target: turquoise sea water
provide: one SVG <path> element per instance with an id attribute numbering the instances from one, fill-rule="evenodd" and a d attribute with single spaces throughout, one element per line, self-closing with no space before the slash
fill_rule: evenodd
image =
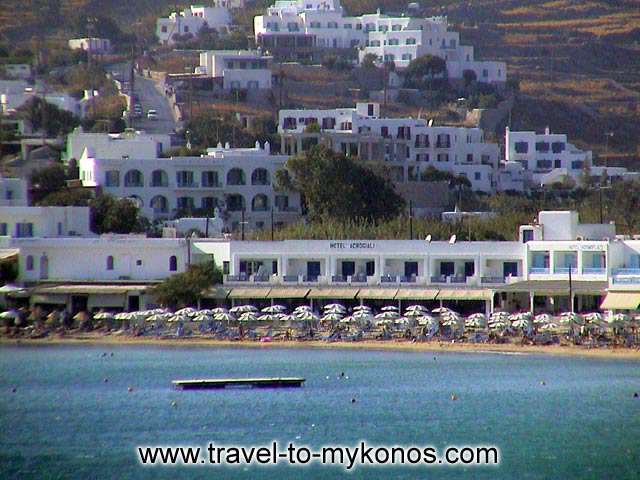
<path id="1" fill-rule="evenodd" d="M 50 346 L 44 347 L 0 346 L 0 478 L 302 478 L 336 478 L 346 475 L 340 467 L 243 467 L 222 470 L 218 467 L 141 467 L 134 448 L 142 444 L 175 444 L 204 446 L 209 442 L 248 445 L 288 440 L 314 447 L 326 444 L 352 445 L 363 439 L 371 443 L 433 445 L 440 448 L 452 444 L 495 444 L 501 448 L 502 464 L 498 467 L 410 467 L 358 468 L 348 478 L 551 478 L 636 479 L 640 477 L 640 399 L 632 397 L 640 388 L 640 362 L 528 355 L 452 354 L 419 353 L 333 350 L 123 346 Z M 176 392 L 169 382 L 179 377 L 305 376 L 308 381 L 303 389 Z M 460 397 L 456 402 L 450 399 L 453 391 Z M 342 371 L 350 378 L 337 378 Z"/>

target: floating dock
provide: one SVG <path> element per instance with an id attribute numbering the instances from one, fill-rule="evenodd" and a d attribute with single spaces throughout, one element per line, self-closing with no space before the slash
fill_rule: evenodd
<path id="1" fill-rule="evenodd" d="M 172 382 L 175 388 L 183 390 L 216 389 L 237 388 L 300 388 L 305 381 L 305 378 L 295 377 L 284 377 L 282 378 L 254 378 L 210 379 L 174 380 Z"/>

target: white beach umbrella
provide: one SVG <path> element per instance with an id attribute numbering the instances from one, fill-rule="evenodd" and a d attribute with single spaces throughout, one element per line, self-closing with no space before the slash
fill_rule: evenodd
<path id="1" fill-rule="evenodd" d="M 357 320 L 355 319 L 351 316 L 346 316 L 348 317 L 341 318 L 339 321 L 340 323 L 345 324 L 357 323 Z"/>
<path id="2" fill-rule="evenodd" d="M 317 315 L 310 311 L 307 311 L 303 312 L 298 313 L 300 314 L 295 315 L 295 318 L 300 321 L 319 321 L 320 319 Z"/>
<path id="3" fill-rule="evenodd" d="M 336 313 L 330 313 L 323 315 L 321 318 L 322 321 L 331 321 L 329 322 L 339 321 L 343 319 L 343 315 Z"/>
<path id="4" fill-rule="evenodd" d="M 409 320 L 407 318 L 403 317 L 400 317 L 394 320 L 394 324 L 398 326 L 406 326 L 409 324 Z"/>
<path id="5" fill-rule="evenodd" d="M 286 307 L 282 305 L 274 305 L 263 308 L 261 311 L 264 313 L 273 314 L 275 314 L 282 313 L 286 311 Z"/>
<path id="6" fill-rule="evenodd" d="M 364 318 L 362 319 L 370 318 L 373 316 L 372 312 L 369 310 L 358 310 L 353 313 L 353 316 L 359 318 Z"/>
<path id="7" fill-rule="evenodd" d="M 3 319 L 15 319 L 19 318 L 20 314 L 17 310 L 11 309 L 13 310 L 8 310 L 4 312 L 0 313 L 0 318 Z"/>
<path id="8" fill-rule="evenodd" d="M 364 310 L 371 311 L 371 307 L 370 307 L 366 305 L 358 305 L 353 308 L 353 311 L 360 311 Z"/>
<path id="9" fill-rule="evenodd" d="M 382 318 L 384 319 L 379 319 L 374 323 L 378 326 L 384 326 L 388 325 L 393 324 L 393 320 L 388 318 Z"/>
<path id="10" fill-rule="evenodd" d="M 554 332 L 558 330 L 558 325 L 552 322 L 548 323 L 546 323 L 540 327 L 540 331 L 545 332 Z"/>
<path id="11" fill-rule="evenodd" d="M 442 323 L 445 326 L 454 327 L 458 327 L 462 325 L 462 323 L 460 317 L 452 315 L 445 317 Z"/>
<path id="12" fill-rule="evenodd" d="M 146 317 L 145 321 L 150 322 L 155 322 L 164 321 L 173 316 L 172 314 L 165 314 L 157 313 Z"/>
<path id="13" fill-rule="evenodd" d="M 534 317 L 533 322 L 537 324 L 546 324 L 550 322 L 551 320 L 551 316 L 545 312 Z"/>
<path id="14" fill-rule="evenodd" d="M 193 321 L 198 322 L 209 322 L 213 320 L 212 316 L 206 314 L 200 313 L 199 313 L 193 317 L 192 318 Z"/>
<path id="15" fill-rule="evenodd" d="M 133 314 L 129 312 L 121 312 L 116 314 L 113 318 L 116 320 L 123 321 L 128 321 L 133 319 Z"/>
<path id="16" fill-rule="evenodd" d="M 425 315 L 425 311 L 415 309 L 417 310 L 406 310 L 405 312 L 405 316 L 408 317 L 419 317 Z"/>
<path id="17" fill-rule="evenodd" d="M 258 317 L 255 312 L 244 312 L 238 317 L 238 321 L 243 323 L 248 322 L 256 322 Z"/>
<path id="18" fill-rule="evenodd" d="M 523 330 L 527 330 L 531 328 L 531 320 L 525 317 L 521 317 L 516 320 L 512 322 L 512 326 L 519 329 Z"/>
<path id="19" fill-rule="evenodd" d="M 282 313 L 267 313 L 260 315 L 257 319 L 260 321 L 264 321 L 271 322 L 278 321 L 285 315 Z"/>
<path id="20" fill-rule="evenodd" d="M 598 312 L 593 312 L 585 315 L 585 320 L 592 323 L 600 323 L 603 319 L 602 315 Z"/>
<path id="21" fill-rule="evenodd" d="M 170 317 L 168 317 L 166 321 L 170 323 L 179 323 L 177 322 L 184 323 L 189 322 L 190 318 L 186 315 L 179 315 L 175 314 Z"/>
<path id="22" fill-rule="evenodd" d="M 115 315 L 109 312 L 98 312 L 92 317 L 96 320 L 113 320 Z"/>
<path id="23" fill-rule="evenodd" d="M 425 306 L 417 304 L 415 304 L 413 305 L 407 306 L 405 310 L 409 311 L 414 310 L 426 311 L 427 309 Z"/>
<path id="24" fill-rule="evenodd" d="M 258 310 L 255 306 L 251 305 L 239 305 L 241 306 L 236 306 L 230 309 L 229 312 L 234 313 L 242 313 L 253 312 L 257 312 Z"/>
<path id="25" fill-rule="evenodd" d="M 438 308 L 434 308 L 431 312 L 435 314 L 444 314 L 451 311 L 451 310 L 446 307 L 436 307 Z"/>
<path id="26" fill-rule="evenodd" d="M 497 320 L 489 324 L 489 328 L 493 331 L 499 331 L 506 330 L 509 326 L 510 325 L 506 322 L 501 320 Z"/>
<path id="27" fill-rule="evenodd" d="M 381 308 L 381 311 L 384 312 L 398 312 L 398 310 L 399 310 L 397 306 L 389 305 Z"/>
<path id="28" fill-rule="evenodd" d="M 626 323 L 627 323 L 629 319 L 628 315 L 621 313 L 619 313 L 614 315 L 607 318 L 607 323 L 612 327 L 617 328 L 624 327 Z"/>
<path id="29" fill-rule="evenodd" d="M 227 309 L 223 307 L 217 307 L 212 309 L 211 310 L 211 314 L 215 315 L 216 314 L 228 313 L 228 309 Z"/>
<path id="30" fill-rule="evenodd" d="M 236 320 L 236 318 L 232 313 L 228 312 L 222 312 L 224 313 L 219 313 L 214 315 L 214 320 L 225 322 L 232 322 Z"/>
<path id="31" fill-rule="evenodd" d="M 337 303 L 333 303 L 324 306 L 324 310 L 337 310 L 346 311 L 346 308 L 341 304 Z"/>
<path id="32" fill-rule="evenodd" d="M 190 316 L 196 315 L 197 314 L 197 310 L 191 307 L 185 307 L 175 312 L 175 315 Z"/>
<path id="33" fill-rule="evenodd" d="M 280 316 L 279 321 L 282 322 L 292 322 L 297 320 L 296 316 L 292 314 L 288 315 L 284 314 Z"/>
<path id="34" fill-rule="evenodd" d="M 437 323 L 436 319 L 429 315 L 426 314 L 421 316 L 417 317 L 417 324 L 421 326 L 428 326 Z"/>
<path id="35" fill-rule="evenodd" d="M 385 311 L 376 315 L 375 314 L 375 318 L 379 320 L 380 319 L 388 319 L 392 320 L 398 318 L 399 316 L 398 312 L 392 311 Z"/>

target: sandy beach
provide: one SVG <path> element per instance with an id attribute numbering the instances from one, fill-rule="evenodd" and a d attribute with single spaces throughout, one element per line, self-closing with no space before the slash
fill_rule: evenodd
<path id="1" fill-rule="evenodd" d="M 232 341 L 193 337 L 181 338 L 139 337 L 98 333 L 81 333 L 62 336 L 56 335 L 37 339 L 0 337 L 0 344 L 27 345 L 31 346 L 44 345 L 70 344 L 123 345 L 135 345 L 184 346 L 219 348 L 306 348 L 399 351 L 439 353 L 450 352 L 520 354 L 568 355 L 631 360 L 640 360 L 640 348 L 588 348 L 580 346 L 564 345 L 534 346 L 513 343 L 505 344 L 475 344 L 458 342 L 454 343 L 437 341 L 421 342 L 401 341 L 401 340 L 345 342 L 303 341 L 284 341 L 262 342 L 246 340 Z"/>

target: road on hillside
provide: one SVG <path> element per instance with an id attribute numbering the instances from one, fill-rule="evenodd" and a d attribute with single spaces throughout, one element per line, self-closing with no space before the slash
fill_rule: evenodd
<path id="1" fill-rule="evenodd" d="M 135 76 L 134 91 L 138 98 L 138 102 L 142 105 L 144 115 L 140 118 L 132 118 L 132 128 L 146 131 L 148 133 L 157 133 L 168 134 L 172 133 L 181 126 L 173 117 L 168 99 L 164 95 L 162 91 L 164 87 L 153 80 L 136 74 Z M 110 66 L 110 70 L 115 73 L 117 72 L 119 78 L 124 79 L 128 79 L 130 74 L 130 64 L 127 63 Z M 150 109 L 156 110 L 157 114 L 157 119 L 151 120 L 147 118 L 147 114 Z"/>

